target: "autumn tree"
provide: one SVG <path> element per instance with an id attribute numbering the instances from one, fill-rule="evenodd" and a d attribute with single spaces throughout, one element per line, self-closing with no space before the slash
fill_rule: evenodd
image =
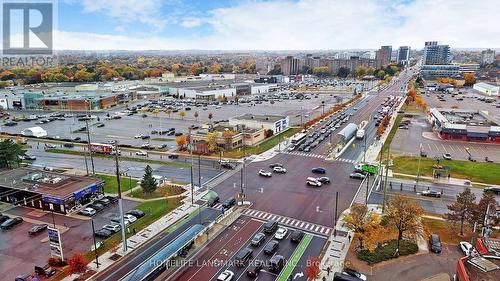
<path id="1" fill-rule="evenodd" d="M 476 78 L 474 73 L 465 73 L 463 76 L 465 81 L 465 85 L 472 85 L 476 82 Z"/>
<path id="2" fill-rule="evenodd" d="M 355 68 L 355 74 L 357 78 L 359 78 L 365 76 L 367 72 L 367 68 L 364 66 L 359 66 Z"/>
<path id="3" fill-rule="evenodd" d="M 452 203 L 453 204 L 447 206 L 449 212 L 445 214 L 447 219 L 452 222 L 460 222 L 460 235 L 464 236 L 464 223 L 471 220 L 473 216 L 475 209 L 475 202 L 476 198 L 474 194 L 471 192 L 470 188 L 466 187 L 464 191 L 456 195 L 456 202 Z"/>
<path id="4" fill-rule="evenodd" d="M 67 259 L 68 266 L 65 271 L 69 275 L 77 273 L 82 273 L 86 271 L 88 262 L 87 261 L 82 253 L 75 253 L 75 254 Z"/>
<path id="5" fill-rule="evenodd" d="M 384 216 L 387 221 L 390 225 L 394 225 L 398 231 L 398 241 L 397 250 L 399 250 L 399 242 L 403 239 L 403 234 L 407 232 L 416 233 L 420 232 L 420 220 L 424 212 L 423 208 L 415 202 L 408 199 L 400 195 L 396 195 L 394 199 L 390 201 L 387 207 L 387 211 Z"/>
<path id="6" fill-rule="evenodd" d="M 313 280 L 317 278 L 320 275 L 321 271 L 321 267 L 320 269 L 321 262 L 319 258 L 314 256 L 310 256 L 307 261 L 306 264 L 305 272 L 308 279 L 309 280 Z"/>
<path id="7" fill-rule="evenodd" d="M 186 112 L 184 111 L 180 111 L 178 114 L 181 119 L 185 119 L 184 118 L 186 114 Z"/>
<path id="8" fill-rule="evenodd" d="M 229 149 L 231 146 L 232 138 L 235 134 L 235 132 L 231 130 L 227 129 L 229 130 L 224 130 L 222 133 L 222 137 L 223 137 L 225 141 L 226 149 Z"/>
<path id="9" fill-rule="evenodd" d="M 183 150 L 184 149 L 186 144 L 187 144 L 187 137 L 183 135 L 179 136 L 178 135 L 175 139 L 175 140 L 177 144 L 177 146 L 179 150 Z"/>
<path id="10" fill-rule="evenodd" d="M 206 141 L 210 151 L 212 151 L 212 152 L 216 150 L 218 146 L 217 143 L 217 137 L 218 133 L 216 132 L 211 132 L 207 134 L 207 136 Z"/>
<path id="11" fill-rule="evenodd" d="M 165 112 L 168 116 L 170 119 L 172 111 L 171 109 L 170 109 L 166 109 Z"/>
<path id="12" fill-rule="evenodd" d="M 359 243 L 360 248 L 367 248 L 372 251 L 376 246 L 381 237 L 382 231 L 380 224 L 380 216 L 373 212 L 369 211 L 366 205 L 359 204 L 355 204 L 349 209 L 349 213 L 344 216 L 344 221 L 346 227 L 355 233 Z"/>
<path id="13" fill-rule="evenodd" d="M 321 67 L 314 67 L 313 70 L 313 74 L 320 76 L 325 76 L 329 74 L 330 72 L 330 71 L 329 67 L 325 66 Z"/>

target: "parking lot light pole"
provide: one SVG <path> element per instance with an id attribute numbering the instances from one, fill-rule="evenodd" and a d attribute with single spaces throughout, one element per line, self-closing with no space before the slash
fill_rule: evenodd
<path id="1" fill-rule="evenodd" d="M 92 174 L 95 175 L 95 170 L 93 158 L 91 149 L 90 148 L 90 142 L 91 144 L 90 138 L 90 134 L 89 129 L 88 120 L 86 120 L 86 124 L 87 138 L 87 149 L 88 147 L 91 162 L 92 170 Z"/>
<path id="2" fill-rule="evenodd" d="M 125 226 L 123 212 L 123 205 L 121 188 L 120 177 L 119 167 L 118 152 L 118 143 L 116 140 L 115 145 L 115 156 L 116 174 L 117 186 L 118 194 L 119 212 L 120 220 L 121 232 L 123 248 L 123 252 L 127 252 L 127 243 L 126 239 Z"/>
<path id="3" fill-rule="evenodd" d="M 420 167 L 422 155 L 422 143 L 420 143 L 419 154 L 419 158 L 417 170 L 417 175 L 416 179 L 415 190 L 417 189 L 419 181 L 420 173 Z"/>
<path id="4" fill-rule="evenodd" d="M 95 230 L 93 218 L 91 218 L 91 222 L 93 238 L 94 248 L 95 258 L 96 268 L 99 268 L 98 254 L 97 249 L 96 239 L 95 234 Z"/>

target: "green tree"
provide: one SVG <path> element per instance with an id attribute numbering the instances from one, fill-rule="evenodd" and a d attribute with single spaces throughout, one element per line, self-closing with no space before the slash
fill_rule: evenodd
<path id="1" fill-rule="evenodd" d="M 155 178 L 154 178 L 152 174 L 153 172 L 152 168 L 148 165 L 145 168 L 145 173 L 142 180 L 141 181 L 141 188 L 143 189 L 144 193 L 151 193 L 155 191 L 157 187 L 157 183 Z"/>
<path id="2" fill-rule="evenodd" d="M 338 77 L 345 78 L 350 74 L 350 70 L 349 69 L 345 67 L 340 67 L 337 73 L 337 75 Z"/>
<path id="3" fill-rule="evenodd" d="M 323 67 L 314 67 L 313 70 L 313 74 L 320 76 L 320 77 L 328 75 L 330 72 L 329 67 L 325 66 Z"/>
<path id="4" fill-rule="evenodd" d="M 476 223 L 481 226 L 484 226 L 485 216 L 489 205 L 489 210 L 497 210 L 498 204 L 495 198 L 495 195 L 491 192 L 484 192 L 478 204 L 476 204 L 473 213 L 472 211 L 472 215 L 470 223 L 472 226 L 475 222 Z"/>
<path id="5" fill-rule="evenodd" d="M 456 201 L 452 204 L 447 206 L 449 211 L 446 215 L 447 219 L 452 222 L 460 222 L 460 235 L 464 236 L 464 223 L 471 220 L 473 216 L 475 209 L 475 203 L 476 197 L 471 191 L 468 187 L 462 192 L 456 196 Z"/>
<path id="6" fill-rule="evenodd" d="M 0 142 L 0 168 L 12 168 L 12 164 L 15 163 L 19 166 L 20 161 L 19 157 L 25 155 L 25 151 L 23 150 L 22 149 L 20 145 L 15 143 L 10 139 L 5 139 L 4 141 Z"/>

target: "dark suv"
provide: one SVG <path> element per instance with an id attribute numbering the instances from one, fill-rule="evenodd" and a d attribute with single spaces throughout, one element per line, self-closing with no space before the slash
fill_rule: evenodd
<path id="1" fill-rule="evenodd" d="M 249 277 L 253 278 L 257 277 L 257 276 L 264 266 L 264 261 L 259 260 L 255 260 L 249 267 L 246 273 Z"/>
<path id="2" fill-rule="evenodd" d="M 253 250 L 248 248 L 244 248 L 238 252 L 235 258 L 235 262 L 236 266 L 241 267 L 245 266 L 247 262 L 251 259 L 253 252 Z"/>
<path id="3" fill-rule="evenodd" d="M 279 255 L 276 255 L 272 257 L 269 262 L 269 270 L 272 272 L 279 273 L 283 268 L 285 263 L 285 259 L 283 256 Z"/>
<path id="4" fill-rule="evenodd" d="M 271 220 L 267 222 L 266 222 L 264 226 L 264 232 L 267 233 L 272 233 L 277 229 L 278 225 L 277 221 Z"/>
<path id="5" fill-rule="evenodd" d="M 304 235 L 304 232 L 303 232 L 299 230 L 294 230 L 292 234 L 291 233 L 290 238 L 292 242 L 299 243 L 302 239 Z"/>
<path id="6" fill-rule="evenodd" d="M 267 243 L 263 250 L 265 254 L 271 255 L 275 253 L 279 245 L 279 242 L 276 240 L 272 240 L 268 243 Z"/>
<path id="7" fill-rule="evenodd" d="M 226 199 L 223 204 L 222 206 L 226 209 L 228 209 L 235 205 L 236 203 L 236 199 L 233 197 L 229 197 L 231 198 Z"/>
<path id="8" fill-rule="evenodd" d="M 435 234 L 431 234 L 429 238 L 429 242 L 430 250 L 433 252 L 437 253 L 441 253 L 441 243 L 439 235 Z"/>

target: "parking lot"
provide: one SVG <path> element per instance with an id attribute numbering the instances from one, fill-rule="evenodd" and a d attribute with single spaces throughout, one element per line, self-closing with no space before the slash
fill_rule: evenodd
<path id="1" fill-rule="evenodd" d="M 0 230 L 0 259 L 3 261 L 0 264 L 0 274 L 3 280 L 13 280 L 18 275 L 31 273 L 35 265 L 39 266 L 43 266 L 47 264 L 47 260 L 50 256 L 50 251 L 47 234 L 46 230 L 34 236 L 28 235 L 28 231 L 34 226 L 40 224 L 46 224 L 53 226 L 54 221 L 57 228 L 61 230 L 61 239 L 65 257 L 68 257 L 77 252 L 88 252 L 91 248 L 93 244 L 91 223 L 90 218 L 78 215 L 70 216 L 66 216 L 54 213 L 54 214 L 25 207 L 17 207 L 1 213 L 6 214 L 11 217 L 22 217 L 24 221 L 20 224 L 8 230 Z M 111 204 L 93 217 L 96 230 L 100 229 L 104 225 L 110 223 L 110 219 L 118 216 L 118 204 Z M 134 208 L 139 203 L 132 201 L 124 200 L 124 210 L 127 211 Z"/>
<path id="2" fill-rule="evenodd" d="M 464 94 L 458 94 L 458 91 L 454 91 L 453 93 L 445 93 L 429 91 L 423 96 L 428 104 L 429 108 L 449 108 L 470 109 L 483 111 L 487 111 L 492 116 L 499 118 L 500 116 L 500 107 L 496 107 L 499 101 L 487 102 L 485 100 L 481 100 L 487 97 L 477 93 L 473 90 L 464 90 Z M 491 99 L 495 100 L 495 97 L 488 97 Z"/>
<path id="3" fill-rule="evenodd" d="M 232 280 L 256 280 L 246 275 L 246 272 L 252 269 L 258 263 L 255 261 L 261 261 L 265 264 L 258 274 L 258 280 L 275 280 L 285 269 L 285 267 L 273 272 L 269 269 L 270 261 L 274 256 L 279 255 L 283 256 L 288 263 L 295 266 L 293 270 L 288 269 L 286 273 L 293 277 L 299 272 L 299 276 L 293 280 L 307 280 L 304 271 L 307 260 L 310 256 L 318 256 L 327 239 L 307 233 L 302 237 L 303 242 L 298 250 L 299 243 L 290 241 L 290 235 L 294 229 L 287 227 L 288 233 L 281 241 L 274 238 L 274 232 L 266 235 L 259 245 L 251 245 L 251 240 L 254 235 L 263 231 L 263 224 L 266 221 L 258 220 L 246 216 L 242 216 L 217 236 L 198 254 L 191 258 L 192 266 L 186 266 L 178 270 L 169 280 L 217 280 L 217 277 L 225 271 L 229 271 L 234 275 Z M 235 265 L 235 257 L 240 250 L 246 248 L 253 250 L 250 258 L 244 265 L 239 267 Z M 279 242 L 275 252 L 265 254 L 264 250 L 272 239 Z"/>
<path id="4" fill-rule="evenodd" d="M 347 176 L 353 171 L 353 164 L 341 162 L 328 162 L 316 157 L 308 157 L 285 154 L 279 154 L 270 160 L 252 163 L 245 167 L 244 182 L 245 201 L 251 201 L 253 209 L 317 224 L 321 226 L 332 226 L 334 221 L 335 201 L 335 193 L 339 192 L 338 209 L 338 215 L 349 206 L 360 184 L 359 180 L 351 179 Z M 240 190 L 240 174 L 238 173 L 223 182 L 214 189 L 220 196 L 221 202 L 230 197 L 236 197 Z M 260 170 L 272 171 L 268 166 L 273 163 L 287 163 L 284 167 L 288 171 L 284 174 L 273 173 L 272 177 L 265 177 L 257 175 Z M 330 178 L 331 183 L 323 185 L 319 188 L 306 186 L 306 177 L 319 177 L 325 176 Z M 315 167 L 323 167 L 327 170 L 326 174 L 312 174 L 311 169 Z"/>

